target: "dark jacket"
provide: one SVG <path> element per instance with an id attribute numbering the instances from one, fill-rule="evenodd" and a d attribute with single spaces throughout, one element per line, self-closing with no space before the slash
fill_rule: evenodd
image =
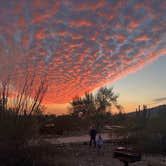
<path id="1" fill-rule="evenodd" d="M 97 131 L 95 129 L 91 129 L 89 133 L 89 135 L 92 137 L 90 138 L 95 138 L 97 133 Z"/>

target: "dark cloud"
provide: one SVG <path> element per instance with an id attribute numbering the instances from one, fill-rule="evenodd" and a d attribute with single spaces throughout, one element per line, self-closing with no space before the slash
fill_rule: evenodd
<path id="1" fill-rule="evenodd" d="M 166 97 L 161 97 L 163 98 L 157 98 L 152 101 L 154 102 L 161 102 L 166 101 Z"/>
<path id="2" fill-rule="evenodd" d="M 46 97 L 47 101 L 58 103 L 62 103 L 69 102 L 74 95 L 81 95 L 86 91 L 92 90 L 108 83 L 142 67 L 145 63 L 149 62 L 162 55 L 166 55 L 166 11 L 165 13 L 166 0 L 157 1 L 153 0 L 148 1 L 138 0 L 90 0 L 42 0 L 0 0 L 0 7 L 0 75 L 2 76 L 11 70 L 14 71 L 16 76 L 23 72 L 27 65 L 33 70 L 38 70 L 39 73 L 48 72 L 48 80 L 50 83 L 49 91 Z"/>

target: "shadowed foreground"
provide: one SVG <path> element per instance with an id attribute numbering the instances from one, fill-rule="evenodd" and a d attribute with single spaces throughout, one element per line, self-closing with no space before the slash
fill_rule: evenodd
<path id="1" fill-rule="evenodd" d="M 38 147 L 33 147 L 31 148 L 33 157 L 34 158 L 33 163 L 33 165 L 42 166 L 40 165 L 51 166 L 123 166 L 123 163 L 119 161 L 119 160 L 112 157 L 112 154 L 116 146 L 112 146 L 112 145 L 108 143 L 104 145 L 103 149 L 99 154 L 96 148 L 91 147 L 91 148 L 86 144 L 68 144 L 54 145 L 41 143 L 43 144 Z M 141 162 L 133 163 L 128 165 L 133 166 L 162 166 L 166 165 L 166 159 L 164 156 L 158 155 L 160 156 L 154 155 L 155 156 L 150 155 L 146 156 L 144 155 Z"/>

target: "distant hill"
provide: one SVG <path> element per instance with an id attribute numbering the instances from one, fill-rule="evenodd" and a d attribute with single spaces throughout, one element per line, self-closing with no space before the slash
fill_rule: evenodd
<path id="1" fill-rule="evenodd" d="M 160 105 L 155 107 L 149 108 L 145 111 L 148 111 L 150 115 L 150 118 L 155 117 L 159 115 L 164 113 L 165 112 L 166 114 L 166 104 L 162 105 Z M 127 116 L 135 116 L 137 112 L 136 111 L 134 112 L 127 113 Z M 142 109 L 141 111 L 143 111 Z"/>
<path id="2" fill-rule="evenodd" d="M 151 114 L 151 116 L 158 116 L 156 115 L 161 114 L 165 112 L 166 112 L 166 105 L 159 105 L 161 106 L 154 107 L 149 109 L 149 110 Z"/>

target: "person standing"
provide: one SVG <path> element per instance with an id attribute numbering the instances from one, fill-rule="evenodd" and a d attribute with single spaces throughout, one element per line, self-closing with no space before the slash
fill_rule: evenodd
<path id="1" fill-rule="evenodd" d="M 96 146 L 96 138 L 97 132 L 95 128 L 93 126 L 90 130 L 89 135 L 90 135 L 90 139 L 89 146 L 92 146 L 92 142 L 95 148 Z"/>
<path id="2" fill-rule="evenodd" d="M 97 147 L 98 153 L 100 153 L 102 149 L 103 145 L 103 140 L 101 135 L 99 135 L 96 143 L 97 143 Z"/>

